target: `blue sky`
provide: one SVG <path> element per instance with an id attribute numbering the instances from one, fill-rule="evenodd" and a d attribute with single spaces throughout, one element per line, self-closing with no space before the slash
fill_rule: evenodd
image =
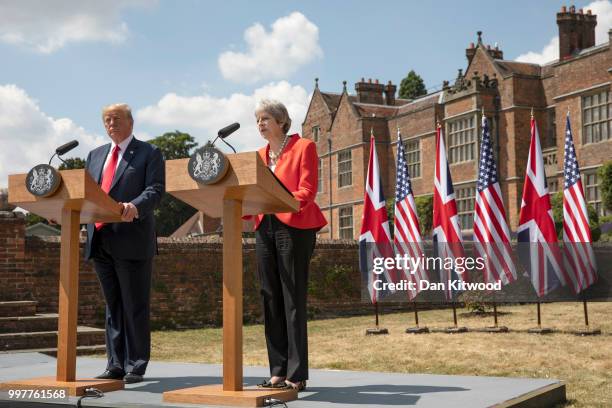
<path id="1" fill-rule="evenodd" d="M 482 30 L 485 43 L 501 45 L 505 58 L 544 62 L 555 59 L 557 28 L 555 15 L 565 3 L 558 1 L 526 1 L 504 2 L 476 1 L 259 1 L 165 1 L 131 0 L 88 1 L 0 0 L 0 172 L 0 186 L 6 186 L 8 173 L 25 171 L 50 155 L 55 146 L 76 137 L 82 144 L 76 154 L 85 157 L 87 150 L 107 141 L 100 118 L 100 107 L 111 102 L 128 102 L 136 115 L 136 136 L 145 139 L 176 129 L 189 132 L 202 143 L 213 137 L 216 129 L 236 120 L 244 126 L 231 138 L 240 150 L 254 149 L 263 143 L 255 130 L 252 113 L 255 102 L 262 97 L 276 97 L 287 104 L 294 119 L 293 131 L 299 131 L 316 76 L 323 91 L 341 92 L 343 79 L 348 81 L 349 93 L 354 91 L 354 83 L 362 77 L 397 82 L 411 69 L 418 71 L 429 88 L 439 86 L 444 79 L 454 79 L 458 68 L 466 68 L 465 49 L 476 37 L 475 31 Z M 575 2 L 577 8 L 592 8 L 598 17 L 597 43 L 607 42 L 607 30 L 612 24 L 612 6 L 609 1 Z"/>

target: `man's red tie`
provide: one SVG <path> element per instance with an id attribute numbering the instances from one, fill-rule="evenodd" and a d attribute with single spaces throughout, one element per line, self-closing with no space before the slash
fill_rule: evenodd
<path id="1" fill-rule="evenodd" d="M 104 171 L 102 179 L 101 188 L 107 194 L 110 190 L 115 173 L 117 165 L 119 150 L 120 152 L 120 148 L 117 144 L 113 149 L 111 157 Z M 105 223 L 95 223 L 96 230 L 99 230 Z"/>

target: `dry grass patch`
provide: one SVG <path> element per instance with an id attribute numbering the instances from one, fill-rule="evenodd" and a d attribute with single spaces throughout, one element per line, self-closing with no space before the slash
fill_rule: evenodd
<path id="1" fill-rule="evenodd" d="M 589 314 L 592 327 L 600 328 L 604 334 L 600 336 L 583 337 L 562 333 L 547 335 L 536 335 L 519 332 L 496 334 L 473 332 L 451 335 L 443 333 L 434 333 L 423 335 L 406 335 L 403 330 L 414 323 L 412 312 L 383 315 L 380 323 L 391 332 L 386 336 L 364 336 L 365 329 L 373 324 L 372 316 L 309 321 L 310 367 L 370 371 L 539 378 L 554 378 L 566 381 L 568 388 L 569 408 L 612 407 L 612 305 L 608 303 L 589 303 Z M 222 363 L 220 328 L 198 330 L 153 332 L 152 360 L 162 360 L 211 363 Z M 582 303 L 578 303 L 542 304 L 543 325 L 564 331 L 583 327 Z M 244 365 L 268 365 L 262 325 L 244 327 Z M 535 305 L 500 307 L 499 324 L 507 326 L 512 330 L 525 330 L 536 325 Z M 452 323 L 452 310 L 420 311 L 420 323 L 431 328 L 444 328 Z M 459 310 L 459 324 L 473 329 L 493 325 L 493 317 L 468 316 Z"/>

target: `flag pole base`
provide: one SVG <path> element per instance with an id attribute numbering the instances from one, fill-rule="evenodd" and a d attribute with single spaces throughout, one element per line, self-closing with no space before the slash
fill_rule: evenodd
<path id="1" fill-rule="evenodd" d="M 488 326 L 490 327 L 486 327 L 482 330 L 485 332 L 492 333 L 508 333 L 509 331 L 508 327 L 504 326 Z"/>
<path id="2" fill-rule="evenodd" d="M 410 334 L 421 334 L 430 333 L 430 331 L 428 327 L 410 327 L 405 329 L 405 333 Z"/>
<path id="3" fill-rule="evenodd" d="M 463 333 L 468 332 L 468 331 L 467 327 L 461 326 L 457 327 L 449 327 L 444 329 L 443 332 L 450 334 Z"/>
<path id="4" fill-rule="evenodd" d="M 388 329 L 384 328 L 380 328 L 376 327 L 378 328 L 367 328 L 365 334 L 368 335 L 384 335 L 389 334 L 389 333 Z"/>
<path id="5" fill-rule="evenodd" d="M 541 335 L 548 334 L 552 334 L 553 332 L 554 331 L 550 328 L 542 327 L 534 327 L 536 328 L 532 328 L 528 329 L 528 333 L 535 334 L 543 334 Z"/>
<path id="6" fill-rule="evenodd" d="M 578 336 L 590 336 L 601 335 L 601 330 L 599 329 L 592 329 L 588 327 L 584 328 L 572 330 L 571 329 L 570 333 Z"/>

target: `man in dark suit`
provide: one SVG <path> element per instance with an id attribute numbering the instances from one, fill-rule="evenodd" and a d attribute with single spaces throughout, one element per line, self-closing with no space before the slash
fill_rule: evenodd
<path id="1" fill-rule="evenodd" d="M 133 121 L 131 110 L 127 104 L 114 104 L 104 108 L 102 114 L 105 128 L 112 142 L 90 152 L 87 158 L 86 169 L 103 190 L 122 205 L 122 223 L 88 224 L 85 258 L 93 260 L 95 270 L 100 281 L 106 303 L 106 340 L 108 360 L 106 370 L 96 378 L 109 379 L 123 379 L 128 384 L 142 381 L 150 356 L 150 293 L 153 257 L 156 252 L 156 238 L 153 210 L 159 203 L 165 188 L 165 166 L 161 151 L 151 144 L 135 139 L 132 133 Z"/>

